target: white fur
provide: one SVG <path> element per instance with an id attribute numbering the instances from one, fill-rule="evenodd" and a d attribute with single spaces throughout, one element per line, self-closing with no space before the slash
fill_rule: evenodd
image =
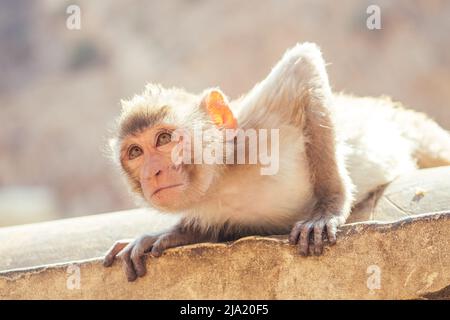
<path id="1" fill-rule="evenodd" d="M 276 229 L 286 233 L 295 221 L 308 218 L 315 203 L 305 152 L 305 139 L 300 126 L 287 125 L 295 107 L 295 96 L 302 94 L 304 90 L 324 90 L 323 96 L 331 96 L 324 64 L 320 51 L 315 44 L 305 43 L 287 51 L 279 63 L 273 68 L 268 77 L 258 84 L 244 97 L 232 103 L 232 109 L 237 117 L 240 128 L 280 129 L 280 161 L 278 174 L 271 176 L 260 176 L 259 166 L 230 166 L 215 188 L 221 192 L 211 196 L 202 206 L 188 213 L 191 217 L 201 217 L 200 221 L 207 227 L 228 222 L 237 225 Z"/>
<path id="2" fill-rule="evenodd" d="M 339 170 L 349 173 L 353 185 L 354 201 L 350 193 L 349 207 L 364 199 L 372 191 L 379 186 L 391 181 L 399 175 L 416 169 L 416 163 L 412 157 L 413 145 L 411 141 L 405 138 L 394 118 L 394 112 L 391 101 L 368 98 L 356 98 L 343 95 L 332 95 L 320 50 L 315 44 L 305 43 L 288 50 L 281 60 L 272 70 L 268 77 L 258 84 L 244 97 L 232 103 L 233 111 L 237 116 L 240 127 L 247 128 L 280 128 L 280 168 L 277 176 L 259 176 L 259 168 L 248 168 L 230 167 L 216 187 L 222 192 L 213 195 L 203 206 L 189 213 L 194 217 L 199 216 L 206 227 L 227 222 L 239 225 L 282 227 L 291 226 L 295 221 L 306 219 L 316 200 L 313 194 L 305 153 L 305 139 L 300 128 L 285 125 L 292 115 L 293 102 L 290 97 L 303 94 L 304 90 L 312 90 L 325 101 L 333 116 L 336 132 L 337 154 Z"/>
<path id="3" fill-rule="evenodd" d="M 369 98 L 359 98 L 336 94 L 333 105 L 336 130 L 339 143 L 343 146 L 343 150 L 350 176 L 356 187 L 355 199 L 356 203 L 364 199 L 374 189 L 391 181 L 398 176 L 417 169 L 416 163 L 412 156 L 414 148 L 413 142 L 404 137 L 400 126 L 394 118 L 395 110 L 391 107 L 392 103 L 388 100 Z"/>
<path id="4" fill-rule="evenodd" d="M 256 165 L 231 165 L 217 183 L 214 189 L 209 191 L 208 196 L 202 206 L 188 213 L 191 217 L 201 217 L 200 222 L 206 227 L 217 225 L 222 225 L 226 222 L 236 225 L 248 226 L 263 229 L 267 227 L 282 232 L 287 232 L 289 227 L 302 216 L 306 217 L 311 211 L 313 203 L 313 196 L 312 187 L 309 181 L 309 175 L 304 156 L 304 141 L 297 128 L 291 127 L 280 128 L 280 145 L 288 145 L 293 147 L 287 148 L 281 148 L 280 161 L 280 168 L 277 174 L 272 176 L 266 176 L 260 175 L 260 167 Z"/>
<path id="5" fill-rule="evenodd" d="M 227 223 L 243 226 L 287 232 L 295 221 L 308 219 L 316 201 L 313 192 L 305 150 L 306 139 L 302 131 L 303 117 L 302 110 L 296 110 L 300 104 L 294 101 L 307 94 L 314 97 L 313 103 L 322 103 L 332 116 L 336 134 L 337 165 L 342 177 L 352 179 L 346 183 L 348 187 L 348 208 L 365 198 L 371 191 L 400 175 L 417 169 L 416 162 L 412 155 L 417 146 L 404 126 L 399 125 L 397 117 L 399 112 L 388 99 L 356 98 L 340 94 L 332 95 L 320 49 L 312 43 L 299 44 L 287 51 L 279 63 L 273 68 L 268 77 L 258 84 L 245 96 L 230 103 L 240 128 L 265 129 L 280 129 L 280 160 L 278 174 L 271 176 L 261 176 L 259 165 L 227 165 L 215 180 L 205 199 L 196 207 L 185 214 L 201 223 L 204 228 Z M 177 89 L 162 90 L 159 86 L 149 85 L 143 95 L 123 103 L 123 108 L 139 108 L 150 111 L 170 103 L 186 105 L 185 109 L 178 110 L 171 122 L 190 128 L 202 125 L 207 119 L 206 114 L 198 106 L 200 102 L 199 97 Z M 437 153 L 443 154 L 443 150 L 435 148 Z"/>

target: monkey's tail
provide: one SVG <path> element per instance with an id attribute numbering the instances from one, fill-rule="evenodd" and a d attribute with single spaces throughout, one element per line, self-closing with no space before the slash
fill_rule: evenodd
<path id="1" fill-rule="evenodd" d="M 394 115 L 395 121 L 401 125 L 402 134 L 413 143 L 414 149 L 414 156 L 420 168 L 426 168 L 450 165 L 450 133 L 442 128 L 434 121 L 422 113 L 405 109 L 400 106 L 398 106 Z"/>

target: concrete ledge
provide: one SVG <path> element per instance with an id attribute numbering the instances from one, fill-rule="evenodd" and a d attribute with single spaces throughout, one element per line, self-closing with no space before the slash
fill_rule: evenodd
<path id="1" fill-rule="evenodd" d="M 314 299 L 404 299 L 427 298 L 450 298 L 450 213 L 435 213 L 406 218 L 393 223 L 357 223 L 344 226 L 340 232 L 337 245 L 326 249 L 323 256 L 305 258 L 297 255 L 295 247 L 288 245 L 285 237 L 250 237 L 226 244 L 200 244 L 168 250 L 161 258 L 147 258 L 148 274 L 134 283 L 127 283 L 120 266 L 116 264 L 111 268 L 104 268 L 99 259 L 2 272 L 0 276 L 0 299 Z M 70 283 L 78 274 L 80 282 L 75 287 Z"/>

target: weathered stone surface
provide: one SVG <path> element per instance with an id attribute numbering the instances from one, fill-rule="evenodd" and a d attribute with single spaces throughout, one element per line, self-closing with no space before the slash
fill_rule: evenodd
<path id="1" fill-rule="evenodd" d="M 172 226 L 180 218 L 170 215 L 163 215 L 147 209 L 132 210 L 77 218 L 60 220 L 34 224 L 22 225 L 14 227 L 0 228 L 0 271 L 5 270 L 37 266 L 46 264 L 59 263 L 77 260 L 88 259 L 102 256 L 106 251 L 116 240 L 136 237 L 144 233 L 156 233 Z"/>
<path id="2" fill-rule="evenodd" d="M 119 265 L 115 264 L 112 268 L 103 268 L 99 260 L 95 259 L 74 264 L 80 271 L 80 289 L 69 289 L 68 283 L 74 275 L 70 264 L 64 264 L 17 271 L 4 272 L 0 274 L 0 299 L 29 299 L 87 299 L 176 299 L 189 298 L 220 299 L 224 298 L 265 299 L 356 298 L 369 299 L 387 299 L 438 298 L 449 297 L 450 269 L 450 213 L 438 213 L 407 218 L 390 224 L 362 223 L 347 225 L 340 230 L 337 246 L 326 248 L 324 256 L 304 258 L 298 255 L 295 247 L 288 245 L 284 237 L 267 238 L 257 237 L 245 238 L 230 244 L 199 244 L 169 250 L 159 258 L 151 258 L 147 260 L 148 274 L 134 283 L 127 282 Z M 376 286 L 375 274 L 368 274 L 368 270 L 380 271 L 380 287 L 370 289 L 368 283 Z"/>
<path id="3" fill-rule="evenodd" d="M 418 170 L 398 178 L 386 186 L 378 189 L 374 196 L 354 210 L 346 223 L 365 221 L 395 221 L 408 216 L 449 210 L 450 206 L 450 166 Z"/>

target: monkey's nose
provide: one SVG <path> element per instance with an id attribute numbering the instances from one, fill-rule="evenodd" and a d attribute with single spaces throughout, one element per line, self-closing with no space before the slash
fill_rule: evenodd
<path id="1" fill-rule="evenodd" d="M 159 176 L 161 174 L 161 170 L 157 170 L 155 173 L 155 176 Z"/>

